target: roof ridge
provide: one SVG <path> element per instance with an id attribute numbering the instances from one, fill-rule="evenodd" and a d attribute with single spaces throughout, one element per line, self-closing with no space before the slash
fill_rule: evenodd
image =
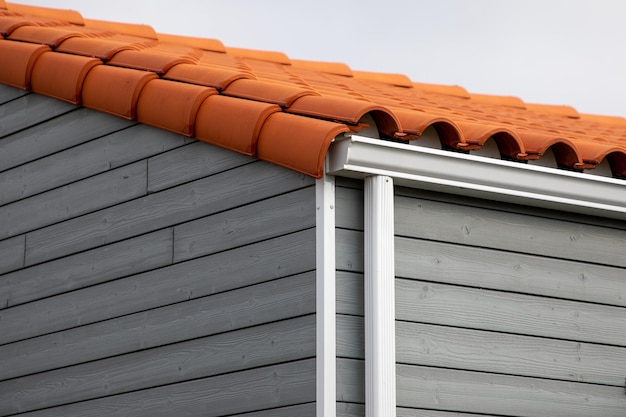
<path id="1" fill-rule="evenodd" d="M 3 1 L 5 7 L 3 8 L 26 15 L 33 15 L 52 18 L 54 19 L 66 21 L 73 24 L 84 25 L 84 20 L 82 16 L 78 11 L 67 9 L 61 9 L 36 6 L 32 6 L 13 3 L 7 3 Z"/>

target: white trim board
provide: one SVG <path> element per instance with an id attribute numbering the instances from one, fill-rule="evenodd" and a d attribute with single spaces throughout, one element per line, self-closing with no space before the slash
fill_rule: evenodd
<path id="1" fill-rule="evenodd" d="M 385 175 L 391 177 L 397 185 L 412 187 L 546 208 L 626 220 L 626 181 L 557 169 L 501 160 L 373 139 L 353 135 L 336 139 L 331 145 L 328 156 L 327 174 L 363 179 L 366 175 Z"/>
<path id="2" fill-rule="evenodd" d="M 316 180 L 316 411 L 316 417 L 336 417 L 336 277 L 335 246 L 335 184 L 334 177 L 325 175 L 320 179 Z"/>

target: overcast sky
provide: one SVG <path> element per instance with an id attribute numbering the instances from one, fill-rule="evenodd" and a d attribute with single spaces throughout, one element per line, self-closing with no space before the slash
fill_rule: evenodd
<path id="1" fill-rule="evenodd" d="M 567 104 L 584 113 L 626 116 L 626 1 L 618 0 L 266 0 L 110 0 L 103 1 L 67 0 L 19 0 L 13 2 L 76 10 L 87 18 L 149 24 L 158 32 L 220 39 L 227 46 L 282 51 L 292 58 L 346 63 L 355 70 L 402 73 L 419 82 L 461 85 L 471 92 L 516 96 L 530 103 Z"/>

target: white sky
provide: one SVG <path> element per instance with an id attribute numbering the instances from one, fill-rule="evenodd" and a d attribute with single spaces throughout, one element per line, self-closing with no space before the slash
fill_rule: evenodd
<path id="1" fill-rule="evenodd" d="M 460 85 L 475 93 L 517 96 L 529 103 L 568 104 L 585 113 L 626 116 L 626 1 L 620 0 L 291 0 L 110 0 L 103 1 L 67 0 L 13 0 L 18 3 L 77 10 L 86 18 L 148 24 L 158 32 L 220 39 L 227 46 L 282 51 L 292 58 L 346 63 L 355 70 L 401 73 L 418 82 Z"/>

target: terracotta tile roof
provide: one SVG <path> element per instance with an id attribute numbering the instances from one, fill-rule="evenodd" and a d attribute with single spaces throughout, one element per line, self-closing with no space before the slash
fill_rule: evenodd
<path id="1" fill-rule="evenodd" d="M 462 87 L 418 83 L 401 74 L 385 74 L 356 71 L 345 64 L 292 60 L 285 53 L 225 47 L 220 41 L 156 33 L 150 26 L 85 19 L 78 12 L 13 4 L 0 1 L 0 82 L 129 119 L 133 119 L 278 164 L 318 178 L 322 173 L 324 157 L 333 138 L 343 133 L 361 131 L 374 123 L 381 139 L 410 142 L 419 146 L 421 137 L 435 131 L 443 149 L 460 152 L 480 151 L 488 140 L 495 142 L 502 157 L 510 160 L 529 161 L 540 160 L 547 152 L 554 156 L 560 168 L 582 171 L 607 163 L 615 177 L 626 178 L 626 118 L 579 114 L 573 107 L 529 104 L 516 97 L 471 94 Z"/>

